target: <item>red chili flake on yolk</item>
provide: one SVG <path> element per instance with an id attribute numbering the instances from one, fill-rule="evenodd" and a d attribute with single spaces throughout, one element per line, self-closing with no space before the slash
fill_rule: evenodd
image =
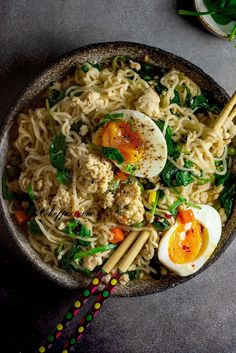
<path id="1" fill-rule="evenodd" d="M 105 147 L 112 147 L 116 148 L 120 151 L 124 158 L 126 162 L 136 163 L 141 157 L 144 153 L 144 142 L 142 138 L 138 132 L 127 122 L 110 122 L 103 127 L 101 134 L 100 144 Z"/>

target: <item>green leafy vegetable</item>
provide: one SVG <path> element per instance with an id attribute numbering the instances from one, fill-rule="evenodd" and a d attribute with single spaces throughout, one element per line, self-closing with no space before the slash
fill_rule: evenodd
<path id="1" fill-rule="evenodd" d="M 65 96 L 65 90 L 59 91 L 55 89 L 52 89 L 49 94 L 48 100 L 49 104 L 49 108 L 51 108 L 57 103 L 62 100 Z"/>
<path id="2" fill-rule="evenodd" d="M 59 170 L 63 171 L 65 167 L 65 157 L 67 149 L 66 137 L 62 134 L 61 134 L 54 137 L 52 142 L 50 146 L 50 158 L 52 166 L 58 169 Z"/>
<path id="3" fill-rule="evenodd" d="M 84 123 L 80 121 L 80 122 L 75 123 L 71 125 L 71 130 L 76 132 L 79 133 L 80 129 L 83 124 Z"/>
<path id="4" fill-rule="evenodd" d="M 177 215 L 177 209 L 180 205 L 186 201 L 183 197 L 179 197 L 169 208 L 170 213 L 174 216 L 172 217 L 176 217 Z"/>
<path id="5" fill-rule="evenodd" d="M 181 105 L 180 96 L 179 97 L 179 93 L 175 88 L 174 92 L 174 96 L 171 100 L 171 103 L 175 103 L 176 104 Z"/>
<path id="6" fill-rule="evenodd" d="M 170 225 L 168 221 L 164 218 L 157 218 L 159 219 L 155 220 L 152 224 L 157 231 L 164 231 L 169 229 L 170 227 Z"/>
<path id="7" fill-rule="evenodd" d="M 77 237 L 78 235 L 85 238 L 89 238 L 91 236 L 91 232 L 79 221 L 75 219 L 73 219 L 69 221 L 66 226 L 63 230 L 63 232 L 67 233 L 69 236 L 73 237 Z M 80 240 L 79 239 L 79 243 L 82 245 L 86 246 L 90 245 L 90 243 L 86 241 Z"/>
<path id="8" fill-rule="evenodd" d="M 133 271 L 129 271 L 127 272 L 129 276 L 129 278 L 130 280 L 139 279 L 140 275 L 140 271 L 141 270 L 137 269 Z"/>
<path id="9" fill-rule="evenodd" d="M 112 121 L 119 121 L 124 117 L 124 113 L 116 113 L 112 114 L 105 114 L 103 118 L 100 121 L 97 126 L 97 129 L 103 126 L 109 122 Z"/>
<path id="10" fill-rule="evenodd" d="M 6 200 L 11 201 L 15 199 L 16 197 L 16 193 L 15 193 L 11 191 L 9 191 L 7 184 L 7 174 L 6 170 L 5 170 L 2 177 L 2 190 L 3 198 Z"/>
<path id="11" fill-rule="evenodd" d="M 226 174 L 222 175 L 215 174 L 215 185 L 218 186 L 226 183 L 231 177 L 232 180 L 232 174 L 229 169 Z"/>
<path id="12" fill-rule="evenodd" d="M 195 180 L 194 174 L 190 171 L 183 171 L 179 169 L 168 160 L 161 174 L 161 177 L 163 184 L 169 187 L 174 186 L 185 186 L 191 183 Z M 186 163 L 185 166 L 187 167 Z"/>
<path id="13" fill-rule="evenodd" d="M 197 185 L 203 185 L 207 183 L 213 183 L 215 179 L 215 177 L 213 174 L 212 176 L 208 178 L 204 178 L 200 179 L 199 180 L 197 183 Z"/>
<path id="14" fill-rule="evenodd" d="M 36 200 L 36 195 L 35 197 L 33 190 L 31 182 L 28 187 L 28 193 L 31 200 L 34 201 Z"/>
<path id="15" fill-rule="evenodd" d="M 236 148 L 232 146 L 230 147 L 229 147 L 228 151 L 228 155 L 232 157 L 234 157 L 236 154 Z"/>
<path id="16" fill-rule="evenodd" d="M 79 252 L 81 248 L 78 243 L 75 243 L 62 257 L 59 261 L 60 266 L 64 269 L 68 271 L 78 271 L 78 268 L 77 268 L 75 263 L 73 263 L 74 259 L 74 257 L 75 253 Z M 59 249 L 58 247 L 58 251 L 59 253 Z M 60 247 L 61 243 L 59 246 Z"/>
<path id="17" fill-rule="evenodd" d="M 27 226 L 29 230 L 32 234 L 42 234 L 42 232 L 38 224 L 35 219 L 33 219 L 27 222 Z"/>
<path id="18" fill-rule="evenodd" d="M 110 250 L 114 249 L 118 246 L 115 244 L 106 244 L 106 245 L 99 247 L 95 248 L 85 251 L 80 251 L 74 254 L 74 260 L 77 260 L 97 253 L 101 253 Z"/>
<path id="19" fill-rule="evenodd" d="M 148 190 L 156 188 L 155 187 L 155 185 L 151 182 L 147 180 L 149 179 L 145 179 L 146 182 L 144 182 L 142 183 L 144 190 Z"/>
<path id="20" fill-rule="evenodd" d="M 137 72 L 141 78 L 147 81 L 153 80 L 158 80 L 159 82 L 160 78 L 164 75 L 165 70 L 159 67 L 148 63 L 142 62 L 140 62 L 141 68 L 138 72 L 137 70 Z"/>
<path id="21" fill-rule="evenodd" d="M 180 153 L 180 146 L 178 146 L 176 142 L 172 140 L 172 131 L 170 127 L 168 126 L 167 126 L 165 134 L 165 138 L 167 146 L 168 151 L 168 155 L 175 158 L 178 158 Z M 155 123 L 159 128 L 163 133 L 164 127 L 164 122 L 160 121 L 161 120 L 156 120 Z"/>
<path id="22" fill-rule="evenodd" d="M 228 181 L 225 185 L 223 190 L 220 194 L 219 199 L 221 203 L 225 210 L 227 216 L 229 217 L 231 214 L 233 209 L 234 199 L 236 192 L 236 187 L 235 180 L 229 179 L 228 180 Z"/>
<path id="23" fill-rule="evenodd" d="M 66 170 L 63 171 L 59 170 L 57 172 L 56 179 L 58 182 L 59 183 L 63 184 L 67 186 L 70 185 L 71 181 L 71 177 L 68 171 Z"/>
<path id="24" fill-rule="evenodd" d="M 101 150 L 101 152 L 103 155 L 105 157 L 112 160 L 117 161 L 118 164 L 122 164 L 124 162 L 124 158 L 123 156 L 118 149 L 111 147 L 102 147 Z"/>
<path id="25" fill-rule="evenodd" d="M 158 81 L 156 87 L 155 85 L 155 90 L 158 94 L 162 94 L 162 93 L 167 91 L 168 90 L 166 86 L 165 86 L 159 82 Z"/>
<path id="26" fill-rule="evenodd" d="M 225 25 L 231 22 L 232 21 L 236 21 L 236 1 L 234 0 L 204 0 L 204 2 L 208 10 L 209 11 L 201 12 L 193 11 L 179 10 L 178 13 L 182 15 L 198 16 L 211 15 L 215 22 L 221 24 L 221 25 Z M 235 39 L 236 31 L 236 24 L 235 24 L 232 29 L 229 38 L 231 41 Z"/>
<path id="27" fill-rule="evenodd" d="M 125 170 L 126 172 L 132 175 L 134 175 L 135 171 L 137 170 L 137 166 L 131 164 L 127 164 L 129 165 L 126 165 Z"/>
<path id="28" fill-rule="evenodd" d="M 145 226 L 145 221 L 143 221 L 139 223 L 132 224 L 132 227 L 136 228 L 140 228 Z"/>

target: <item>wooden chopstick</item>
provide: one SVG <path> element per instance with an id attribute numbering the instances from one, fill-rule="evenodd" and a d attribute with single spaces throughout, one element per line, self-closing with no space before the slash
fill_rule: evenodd
<path id="1" fill-rule="evenodd" d="M 115 252 L 112 255 L 99 272 L 95 276 L 84 291 L 82 292 L 69 309 L 66 314 L 58 324 L 39 348 L 37 352 L 43 353 L 51 350 L 55 343 L 61 336 L 65 328 L 74 317 L 78 315 L 82 307 L 86 302 L 90 296 L 94 294 L 97 290 L 98 286 L 101 282 L 103 278 L 107 275 L 118 262 L 125 253 L 136 239 L 140 232 L 136 231 L 131 231 Z"/>
<path id="2" fill-rule="evenodd" d="M 215 132 L 218 132 L 223 125 L 227 120 L 231 121 L 235 118 L 236 114 L 236 106 L 235 108 L 236 102 L 236 90 L 233 95 L 223 109 L 216 120 L 213 128 Z"/>
<path id="3" fill-rule="evenodd" d="M 79 324 L 73 332 L 69 339 L 66 342 L 62 351 L 62 353 L 68 353 L 72 350 L 75 345 L 83 336 L 87 328 L 94 318 L 97 316 L 103 305 L 113 291 L 118 282 L 118 280 L 123 273 L 125 273 L 146 242 L 150 235 L 150 231 L 143 231 L 140 235 L 124 258 L 118 266 L 117 270 L 112 276 L 107 284 L 101 293 L 97 296 L 95 300 L 87 312 L 80 321 Z"/>

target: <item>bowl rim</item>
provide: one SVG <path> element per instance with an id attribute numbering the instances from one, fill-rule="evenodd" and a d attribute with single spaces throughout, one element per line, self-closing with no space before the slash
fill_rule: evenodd
<path id="1" fill-rule="evenodd" d="M 211 33 L 219 38 L 226 40 L 229 38 L 226 32 L 225 32 L 220 28 L 219 28 L 217 23 L 212 18 L 213 24 L 212 24 L 208 21 L 207 16 L 198 16 L 198 18 L 202 25 Z M 200 0 L 194 0 L 194 6 L 197 11 L 200 11 L 199 5 L 199 1 L 202 1 Z"/>
<path id="2" fill-rule="evenodd" d="M 204 78 L 209 82 L 217 87 L 218 91 L 226 101 L 230 97 L 225 90 L 212 78 L 196 65 L 177 55 L 149 45 L 134 42 L 124 41 L 117 41 L 115 42 L 101 42 L 80 47 L 69 52 L 61 56 L 53 61 L 48 65 L 38 74 L 33 77 L 25 87 L 25 88 L 12 103 L 8 112 L 3 119 L 3 123 L 0 128 L 0 154 L 3 147 L 3 137 L 8 137 L 15 118 L 17 109 L 27 93 L 39 82 L 49 74 L 53 69 L 64 63 L 68 60 L 72 60 L 77 55 L 86 54 L 92 50 L 97 50 L 122 49 L 127 50 L 128 48 L 140 50 L 154 56 L 159 53 L 165 56 L 176 60 L 188 69 L 193 70 Z M 2 212 L 4 221 L 11 238 L 28 263 L 46 278 L 51 280 L 62 287 L 70 289 L 78 289 L 89 283 L 89 279 L 82 278 L 80 284 L 71 283 L 63 277 L 61 272 L 54 273 L 52 267 L 45 264 L 41 258 L 40 262 L 36 256 L 33 256 L 29 249 L 30 246 L 28 240 L 24 244 L 17 236 L 17 232 L 6 207 L 7 202 L 3 199 L 1 190 L 0 204 L 0 208 Z M 216 254 L 213 253 L 210 258 L 201 269 L 192 275 L 185 277 L 178 277 L 175 281 L 174 277 L 171 284 L 163 282 L 161 287 L 152 285 L 146 289 L 122 291 L 113 296 L 125 297 L 140 296 L 152 294 L 166 290 L 188 281 L 204 271 L 219 258 L 231 243 L 236 235 L 236 230 L 235 228 Z M 4 165 L 0 164 L 1 173 L 3 173 Z M 154 280 L 149 281 L 154 284 Z"/>

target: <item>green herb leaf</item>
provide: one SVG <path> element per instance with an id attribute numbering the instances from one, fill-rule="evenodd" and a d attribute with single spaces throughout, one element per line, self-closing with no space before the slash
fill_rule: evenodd
<path id="1" fill-rule="evenodd" d="M 124 162 L 124 158 L 123 156 L 118 149 L 111 147 L 102 147 L 101 150 L 102 155 L 107 158 L 112 160 L 117 161 L 118 164 L 122 164 Z"/>
<path id="2" fill-rule="evenodd" d="M 126 165 L 125 170 L 126 172 L 132 175 L 134 175 L 135 171 L 137 170 L 137 166 L 131 164 L 127 164 L 129 165 Z"/>
<path id="3" fill-rule="evenodd" d="M 105 114 L 104 116 L 99 122 L 97 126 L 97 129 L 103 126 L 109 122 L 112 121 L 119 121 L 124 117 L 124 113 L 116 113 L 112 114 Z"/>
<path id="4" fill-rule="evenodd" d="M 177 211 L 176 211 L 179 206 L 183 203 L 184 203 L 184 202 L 183 198 L 179 197 L 169 208 L 170 213 L 174 216 L 172 217 L 176 217 L 177 215 Z"/>
<path id="5" fill-rule="evenodd" d="M 80 251 L 74 254 L 74 260 L 77 260 L 97 253 L 101 253 L 110 250 L 115 249 L 117 246 L 117 244 L 106 244 L 106 245 L 99 247 L 87 250 L 88 251 Z"/>
<path id="6" fill-rule="evenodd" d="M 58 182 L 59 183 L 63 184 L 67 186 L 69 186 L 71 182 L 71 177 L 68 171 L 65 170 L 63 171 L 58 170 L 57 172 L 56 179 Z"/>
<path id="7" fill-rule="evenodd" d="M 129 271 L 127 272 L 129 276 L 129 279 L 132 280 L 139 279 L 140 275 L 140 271 L 141 272 L 139 269 L 137 269 L 133 271 Z"/>
<path id="8" fill-rule="evenodd" d="M 34 201 L 36 200 L 36 195 L 35 197 L 33 190 L 31 182 L 28 187 L 28 193 L 31 200 Z"/>
<path id="9" fill-rule="evenodd" d="M 27 226 L 29 230 L 32 234 L 42 234 L 42 232 L 38 224 L 35 219 L 33 219 L 27 222 Z"/>
<path id="10" fill-rule="evenodd" d="M 54 89 L 50 91 L 48 99 L 49 104 L 49 108 L 51 108 L 57 103 L 62 100 L 65 96 L 65 90 L 59 91 L 55 89 Z"/>
<path id="11" fill-rule="evenodd" d="M 71 219 L 67 224 L 65 228 L 64 227 L 63 232 L 67 233 L 68 235 L 72 237 L 76 237 L 78 236 L 82 225 L 81 222 L 75 219 Z"/>
<path id="12" fill-rule="evenodd" d="M 67 149 L 66 137 L 62 134 L 61 134 L 54 137 L 52 142 L 50 146 L 50 158 L 52 166 L 62 171 L 64 170 L 65 166 L 65 157 Z"/>

